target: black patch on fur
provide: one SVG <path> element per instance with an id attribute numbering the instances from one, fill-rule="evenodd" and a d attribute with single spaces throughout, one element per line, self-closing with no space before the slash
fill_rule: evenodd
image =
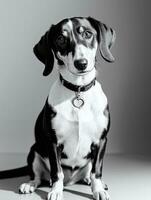
<path id="1" fill-rule="evenodd" d="M 74 171 L 78 170 L 82 167 L 76 166 L 73 168 L 71 166 L 62 165 L 63 169 L 68 169 L 73 172 Z"/>
<path id="2" fill-rule="evenodd" d="M 95 29 L 97 32 L 97 38 L 99 46 L 99 49 L 102 56 L 107 62 L 114 62 L 114 59 L 110 51 L 110 49 L 113 44 L 113 30 L 101 22 L 93 18 L 89 17 L 87 18 L 91 24 Z M 111 36 L 107 39 L 106 35 L 108 31 L 108 33 L 110 32 L 112 36 Z"/>
<path id="3" fill-rule="evenodd" d="M 103 159 L 105 152 L 107 140 L 107 138 L 102 139 L 100 140 L 100 144 L 98 145 L 93 144 L 92 149 L 93 147 L 93 160 L 92 169 L 92 173 L 94 173 L 96 178 L 101 178 L 102 176 L 103 160 Z"/>
<path id="4" fill-rule="evenodd" d="M 70 20 L 72 21 L 73 25 L 73 30 L 69 28 L 66 30 L 67 36 L 63 35 L 63 27 L 69 20 L 70 19 L 66 19 L 57 24 L 58 25 L 53 26 L 53 33 L 51 34 L 53 38 L 52 48 L 53 48 L 55 55 L 58 61 L 58 64 L 63 65 L 63 62 L 58 57 L 56 53 L 57 52 L 59 51 L 62 56 L 65 56 L 72 52 L 73 57 L 75 53 L 75 45 L 79 43 L 89 48 L 94 48 L 95 38 L 94 34 L 91 40 L 88 40 L 84 38 L 82 38 L 78 31 L 79 27 L 81 27 L 81 25 L 84 29 L 84 31 L 88 29 L 89 30 L 93 33 L 92 29 L 94 28 L 90 26 L 88 27 L 87 27 L 81 24 L 80 21 L 81 20 L 84 18 L 80 17 L 78 18 L 71 18 Z M 61 42 L 60 40 L 61 37 Z"/>
<path id="5" fill-rule="evenodd" d="M 43 75 L 46 76 L 50 74 L 53 68 L 54 62 L 54 57 L 52 51 L 52 41 L 51 43 L 53 31 L 53 25 L 41 38 L 39 42 L 34 46 L 33 50 L 36 57 L 44 64 L 45 64 L 45 68 L 43 72 Z"/>
<path id="6" fill-rule="evenodd" d="M 34 146 L 34 150 L 38 153 L 43 157 L 49 158 L 49 160 L 51 168 L 51 173 L 50 175 L 52 179 L 52 182 L 54 182 L 58 180 L 58 173 L 61 172 L 61 167 L 60 163 L 61 155 L 62 148 L 58 148 L 57 145 L 57 139 L 55 131 L 52 127 L 51 121 L 56 115 L 56 113 L 51 105 L 49 105 L 48 100 L 47 100 L 43 109 L 38 118 L 36 122 L 35 129 L 35 136 L 36 142 Z"/>
<path id="7" fill-rule="evenodd" d="M 64 146 L 62 143 L 58 148 L 61 153 L 61 158 L 66 159 L 68 158 L 66 154 L 63 152 Z"/>
<path id="8" fill-rule="evenodd" d="M 87 18 L 91 25 L 96 31 L 97 33 L 97 38 L 96 36 L 98 43 L 100 43 L 101 38 L 100 33 L 99 24 L 98 26 L 99 22 L 91 17 L 89 17 Z"/>
<path id="9" fill-rule="evenodd" d="M 104 111 L 104 115 L 108 118 L 108 124 L 106 130 L 106 135 L 104 134 L 103 134 L 105 138 L 107 134 L 108 133 L 111 125 L 111 120 L 109 108 L 109 107 L 108 103 Z"/>
<path id="10" fill-rule="evenodd" d="M 110 126 L 110 117 L 109 106 L 108 104 L 104 110 L 103 114 L 108 118 L 108 121 L 107 128 L 103 130 L 100 140 L 100 141 L 106 139 L 104 140 L 108 140 L 105 138 L 107 138 L 107 134 L 109 130 Z M 95 156 L 98 150 L 99 146 L 97 144 L 93 143 L 91 145 L 91 152 L 90 152 L 83 158 L 88 159 L 94 159 Z"/>
<path id="11" fill-rule="evenodd" d="M 68 158 L 66 154 L 63 152 L 61 154 L 61 158 L 63 159 L 67 159 Z"/>
<path id="12" fill-rule="evenodd" d="M 81 44 L 89 48 L 93 49 L 94 47 L 95 40 L 95 36 L 93 31 L 93 27 L 86 25 L 83 24 L 82 21 L 83 18 L 73 18 L 72 21 L 74 25 L 73 28 L 74 35 L 76 39 L 76 43 Z M 88 31 L 92 33 L 92 38 L 90 40 L 82 37 L 82 33 L 83 34 L 86 32 L 84 31 Z M 80 33 L 79 30 L 81 26 L 83 28 L 83 32 Z M 81 24 L 80 22 L 81 19 Z"/>
<path id="13" fill-rule="evenodd" d="M 58 147 L 57 149 L 57 144 L 55 143 L 51 143 L 49 146 L 49 160 L 51 168 L 50 177 L 51 175 L 52 183 L 53 183 L 57 181 L 58 181 L 59 177 L 58 178 L 58 173 L 62 172 L 61 171 L 61 166 L 60 162 L 61 158 L 61 151 Z"/>
<path id="14" fill-rule="evenodd" d="M 108 119 L 108 124 L 106 129 L 104 129 L 101 136 L 99 145 L 98 145 L 94 143 L 91 146 L 91 154 L 88 154 L 89 158 L 91 158 L 93 163 L 92 168 L 92 173 L 95 173 L 95 177 L 97 178 L 101 178 L 102 176 L 103 160 L 103 159 L 105 152 L 107 141 L 107 134 L 109 130 L 110 126 L 110 117 L 109 106 L 108 104 L 104 110 L 104 114 Z"/>
<path id="15" fill-rule="evenodd" d="M 57 143 L 57 140 L 55 131 L 52 127 L 51 121 L 56 115 L 56 113 L 51 105 L 48 104 L 48 100 L 47 100 L 43 109 L 39 115 L 36 122 L 35 127 L 35 135 L 36 143 L 41 143 L 45 142 L 45 140 L 49 142 Z"/>
<path id="16" fill-rule="evenodd" d="M 91 159 L 92 157 L 92 152 L 90 152 L 83 158 L 86 159 Z"/>
<path id="17" fill-rule="evenodd" d="M 106 25 L 107 24 L 103 24 L 107 32 L 108 29 Z"/>
<path id="18" fill-rule="evenodd" d="M 56 53 L 57 52 L 59 51 L 61 55 L 66 56 L 64 55 L 68 55 L 68 54 L 71 50 L 71 45 L 70 36 L 71 38 L 70 34 L 70 30 L 67 30 L 68 36 L 64 36 L 63 33 L 63 25 L 65 25 L 69 20 L 67 19 L 62 20 L 60 23 L 59 22 L 56 26 L 55 24 L 53 35 L 53 49 L 56 57 L 59 63 L 63 63 L 62 62 L 58 57 Z M 59 38 L 61 37 L 64 38 L 64 43 L 61 44 L 61 42 L 59 42 Z"/>

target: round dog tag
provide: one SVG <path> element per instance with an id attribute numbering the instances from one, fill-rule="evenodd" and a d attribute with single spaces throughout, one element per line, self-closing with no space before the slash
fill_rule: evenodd
<path id="1" fill-rule="evenodd" d="M 84 104 L 84 100 L 82 98 L 78 97 L 79 98 L 76 97 L 74 98 L 73 98 L 72 102 L 73 106 L 80 109 Z"/>

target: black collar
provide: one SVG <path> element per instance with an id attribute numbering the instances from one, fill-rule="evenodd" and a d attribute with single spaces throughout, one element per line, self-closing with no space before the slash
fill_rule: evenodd
<path id="1" fill-rule="evenodd" d="M 67 88 L 73 91 L 78 92 L 83 92 L 88 90 L 94 85 L 95 85 L 96 78 L 95 78 L 88 84 L 83 86 L 75 85 L 69 82 L 63 78 L 61 74 L 60 75 L 60 80 L 62 84 L 63 85 Z"/>

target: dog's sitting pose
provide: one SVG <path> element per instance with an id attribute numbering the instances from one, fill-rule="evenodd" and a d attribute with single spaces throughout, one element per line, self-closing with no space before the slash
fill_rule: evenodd
<path id="1" fill-rule="evenodd" d="M 23 183 L 19 189 L 21 193 L 32 193 L 41 184 L 43 180 L 49 181 L 52 187 L 48 195 L 48 200 L 61 200 L 63 195 L 63 186 L 73 184 L 79 181 L 84 181 L 91 185 L 94 199 L 99 200 L 108 200 L 109 196 L 102 181 L 102 171 L 103 161 L 107 140 L 107 133 L 109 129 L 110 119 L 108 102 L 99 82 L 96 79 L 96 54 L 98 49 L 105 60 L 112 63 L 114 59 L 110 51 L 110 49 L 115 39 L 115 31 L 102 23 L 90 17 L 86 18 L 76 17 L 75 18 L 65 19 L 50 28 L 35 46 L 34 51 L 36 56 L 45 66 L 43 75 L 47 76 L 51 73 L 54 63 L 54 58 L 57 60 L 58 76 L 54 84 L 51 86 L 49 94 L 44 107 L 37 119 L 35 127 L 35 143 L 31 148 L 28 158 L 28 166 L 31 177 L 31 181 L 27 183 Z"/>

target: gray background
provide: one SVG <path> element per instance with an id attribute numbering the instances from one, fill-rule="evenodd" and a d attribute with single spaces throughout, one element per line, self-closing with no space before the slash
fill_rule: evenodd
<path id="1" fill-rule="evenodd" d="M 151 154 L 151 132 L 150 123 L 151 108 L 150 104 L 151 96 L 150 83 L 151 85 L 150 72 L 150 55 L 151 49 L 150 45 L 151 39 L 150 17 L 149 15 L 151 3 L 146 0 L 75 0 L 77 1 L 69 0 L 28 0 L 24 1 L 14 0 L 0 0 L 0 96 L 0 152 L 27 152 L 34 140 L 33 127 L 38 114 L 43 106 L 51 85 L 56 78 L 56 72 L 46 78 L 42 76 L 43 66 L 34 56 L 32 52 L 32 48 L 49 27 L 64 18 L 74 16 L 92 16 L 111 26 L 116 30 L 117 38 L 116 42 L 112 50 L 112 52 L 116 59 L 114 64 L 107 63 L 99 58 L 100 65 L 98 71 L 98 78 L 102 83 L 105 92 L 108 97 L 111 112 L 112 124 L 109 136 L 107 152 L 112 153 L 128 153 Z"/>

